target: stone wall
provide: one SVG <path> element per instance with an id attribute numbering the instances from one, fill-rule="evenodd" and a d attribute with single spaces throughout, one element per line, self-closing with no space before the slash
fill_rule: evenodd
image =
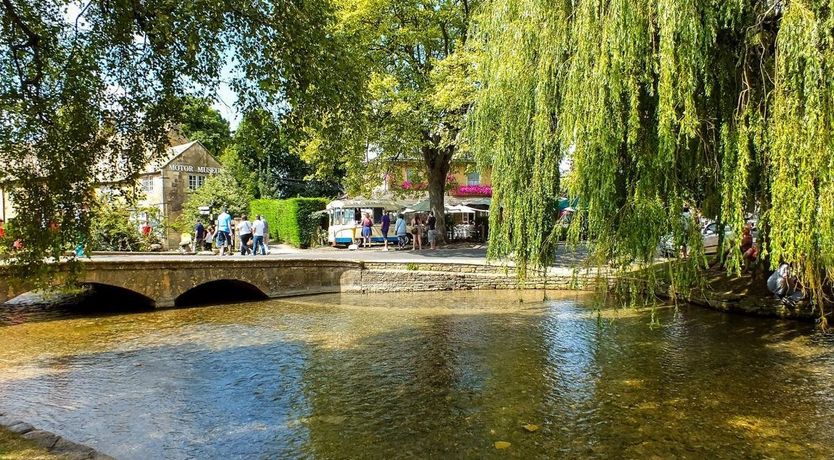
<path id="1" fill-rule="evenodd" d="M 491 273 L 479 272 L 477 268 L 469 266 L 462 266 L 450 271 L 430 270 L 403 270 L 379 268 L 361 270 L 359 279 L 342 285 L 342 292 L 406 292 L 460 290 L 525 289 L 582 290 L 593 290 L 598 280 L 583 277 L 563 276 L 535 277 L 520 281 L 513 274 Z"/>
<path id="2" fill-rule="evenodd" d="M 476 264 L 410 263 L 367 263 L 356 261 L 300 259 L 296 260 L 259 258 L 176 258 L 153 257 L 143 260 L 110 261 L 104 260 L 84 262 L 82 272 L 77 280 L 81 284 L 96 284 L 125 289 L 144 296 L 158 307 L 174 306 L 178 297 L 206 283 L 224 280 L 247 283 L 271 298 L 339 292 L 369 292 L 510 289 L 543 289 L 588 290 L 607 283 L 606 279 L 576 274 L 569 270 L 530 277 L 520 282 L 513 270 L 505 267 Z M 32 286 L 16 283 L 0 269 L 0 302 L 29 290 Z"/>

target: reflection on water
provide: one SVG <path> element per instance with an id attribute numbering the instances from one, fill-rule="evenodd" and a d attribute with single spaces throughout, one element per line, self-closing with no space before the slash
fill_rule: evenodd
<path id="1" fill-rule="evenodd" d="M 814 334 L 810 325 L 725 315 L 692 307 L 657 309 L 660 325 L 650 326 L 650 311 L 605 309 L 596 312 L 587 298 L 529 293 L 441 293 L 386 295 L 326 295 L 299 299 L 97 317 L 40 317 L 48 320 L 0 326 L 0 408 L 36 425 L 125 459 L 167 458 L 294 457 L 340 458 L 425 457 L 550 457 L 813 458 L 834 456 L 833 352 L 828 338 Z M 495 450 L 494 441 L 511 442 L 507 451 Z M 521 426 L 536 423 L 542 429 L 529 434 Z"/>

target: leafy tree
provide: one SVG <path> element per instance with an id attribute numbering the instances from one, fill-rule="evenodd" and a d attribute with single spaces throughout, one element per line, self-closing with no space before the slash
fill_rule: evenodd
<path id="1" fill-rule="evenodd" d="M 804 283 L 819 301 L 824 278 L 834 275 L 834 80 L 834 10 L 829 2 L 807 0 L 695 1 L 659 0 L 567 1 L 523 0 L 489 0 L 477 21 L 479 95 L 473 113 L 472 143 L 482 162 L 494 166 L 493 201 L 503 209 L 491 215 L 491 255 L 514 254 L 521 266 L 546 264 L 553 255 L 547 234 L 553 219 L 552 199 L 561 157 L 569 151 L 574 166 L 566 185 L 571 195 L 578 197 L 598 261 L 610 260 L 625 268 L 634 262 L 651 263 L 660 236 L 670 233 L 695 249 L 683 271 L 692 272 L 705 264 L 696 230 L 681 219 L 681 209 L 690 204 L 740 234 L 748 212 L 758 212 L 762 219 L 759 236 L 773 267 L 781 260 L 797 263 Z M 740 256 L 736 251 L 729 265 L 737 270 Z"/>
<path id="2" fill-rule="evenodd" d="M 187 139 L 200 141 L 211 154 L 219 156 L 224 150 L 231 140 L 231 134 L 228 121 L 225 120 L 219 112 L 211 107 L 209 101 L 205 98 L 187 97 L 184 102 L 180 126 L 183 134 Z"/>
<path id="3" fill-rule="evenodd" d="M 47 266 L 42 262 L 62 256 L 65 249 L 87 239 L 92 209 L 89 202 L 92 188 L 104 170 L 131 183 L 146 162 L 148 150 L 163 152 L 167 128 L 182 120 L 184 94 L 204 95 L 194 88 L 215 89 L 228 56 L 234 56 L 232 86 L 238 93 L 241 106 L 293 107 L 300 110 L 311 104 L 318 105 L 338 93 L 342 55 L 332 32 L 333 10 L 328 0 L 227 2 L 214 0 L 121 2 L 89 1 L 70 11 L 69 7 L 77 4 L 56 0 L 4 0 L 0 5 L 0 115 L 3 121 L 0 143 L 4 158 L 0 181 L 22 210 L 13 229 L 24 240 L 25 250 L 14 253 L 17 267 L 27 267 L 30 275 Z M 45 225 L 60 231 L 43 232 Z"/>
<path id="4" fill-rule="evenodd" d="M 223 207 L 227 207 L 229 213 L 235 217 L 248 212 L 251 197 L 229 171 L 224 169 L 221 173 L 208 177 L 203 185 L 191 193 L 183 205 L 183 210 L 176 223 L 178 231 L 190 231 L 197 219 L 203 219 L 205 223 L 208 218 L 200 213 L 199 208 L 207 206 L 212 216 L 216 216 L 221 212 Z"/>
<path id="5" fill-rule="evenodd" d="M 269 197 L 278 198 L 285 198 L 297 196 L 331 197 L 339 194 L 339 179 L 343 176 L 333 169 L 326 180 L 307 179 L 315 171 L 298 154 L 290 149 L 290 144 L 294 141 L 291 129 L 284 125 L 272 114 L 264 110 L 254 110 L 245 114 L 234 136 L 232 143 L 222 159 L 224 165 L 246 189 L 253 198 Z"/>
<path id="6" fill-rule="evenodd" d="M 92 222 L 90 235 L 91 240 L 87 250 L 114 251 L 130 251 L 149 250 L 153 244 L 159 244 L 158 236 L 164 234 L 165 223 L 163 221 L 158 208 L 137 208 L 130 206 L 123 198 L 104 195 L 96 200 L 96 208 L 95 218 Z M 156 222 L 155 232 L 146 236 L 140 232 L 139 223 L 135 217 L 139 213 L 145 213 L 150 221 Z"/>
<path id="7" fill-rule="evenodd" d="M 478 2 L 465 0 L 401 1 L 397 0 L 351 1 L 339 1 L 339 32 L 351 39 L 345 53 L 351 53 L 357 66 L 367 70 L 368 76 L 353 81 L 360 93 L 346 103 L 348 115 L 338 110 L 326 111 L 320 118 L 305 146 L 305 158 L 330 164 L 339 158 L 349 174 L 348 185 L 353 192 L 365 191 L 377 185 L 385 174 L 391 174 L 392 161 L 410 160 L 422 165 L 428 185 L 431 207 L 437 216 L 444 216 L 444 191 L 452 160 L 465 146 L 461 134 L 474 87 L 469 77 L 470 55 L 464 48 L 471 14 Z M 439 238 L 445 235 L 445 223 L 439 218 Z"/>

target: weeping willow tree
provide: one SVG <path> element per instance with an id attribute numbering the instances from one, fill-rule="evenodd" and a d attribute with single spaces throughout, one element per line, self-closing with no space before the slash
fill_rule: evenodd
<path id="1" fill-rule="evenodd" d="M 575 219 L 569 235 L 577 241 L 581 222 L 585 222 L 594 260 L 623 267 L 652 263 L 661 237 L 672 234 L 676 244 L 688 244 L 691 256 L 680 265 L 681 273 L 695 273 L 706 264 L 701 239 L 692 220 L 681 217 L 688 206 L 740 234 L 747 214 L 756 213 L 761 217 L 759 240 L 773 267 L 781 260 L 798 264 L 801 280 L 820 300 L 824 283 L 834 272 L 834 0 L 494 0 L 485 4 L 474 26 L 480 88 L 471 115 L 471 142 L 481 164 L 493 166 L 495 212 L 491 216 L 490 256 L 512 256 L 521 269 L 549 264 L 554 254 L 555 201 L 560 188 L 580 200 L 580 219 Z M 559 178 L 559 164 L 567 156 L 573 165 L 568 176 Z M 726 266 L 739 271 L 741 255 L 736 248 Z"/>

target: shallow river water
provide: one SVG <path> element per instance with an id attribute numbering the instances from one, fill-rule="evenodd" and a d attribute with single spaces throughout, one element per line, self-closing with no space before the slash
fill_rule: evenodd
<path id="1" fill-rule="evenodd" d="M 298 299 L 103 316 L 76 316 L 21 310 L 0 312 L 0 410 L 119 458 L 486 458 L 834 458 L 834 340 L 814 332 L 813 325 L 727 315 L 694 307 L 596 310 L 589 297 L 536 292 L 443 293 L 399 295 L 325 295 Z M 506 449 L 495 449 L 497 440 L 511 443 Z M 529 423 L 540 427 L 532 433 L 522 428 Z"/>

